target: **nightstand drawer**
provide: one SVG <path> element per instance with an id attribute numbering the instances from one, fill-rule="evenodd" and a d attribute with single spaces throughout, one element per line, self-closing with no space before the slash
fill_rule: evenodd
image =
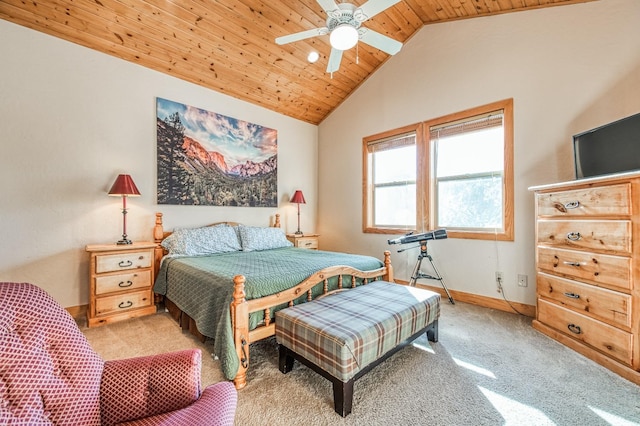
<path id="1" fill-rule="evenodd" d="M 585 250 L 595 250 L 627 254 L 631 252 L 631 221 L 627 220 L 538 220 L 538 244 L 556 247 Z"/>
<path id="2" fill-rule="evenodd" d="M 145 270 L 143 271 L 121 274 L 97 276 L 95 279 L 95 289 L 96 295 L 100 295 L 109 293 L 146 287 L 151 287 L 151 270 Z"/>
<path id="3" fill-rule="evenodd" d="M 309 234 L 305 235 L 301 234 L 287 234 L 287 239 L 293 243 L 294 247 L 314 250 L 318 250 L 319 246 L 318 237 L 320 236 L 317 234 Z"/>
<path id="4" fill-rule="evenodd" d="M 302 237 L 303 238 L 296 238 L 295 245 L 296 247 L 310 249 L 318 249 L 318 239 L 315 237 L 306 238 Z"/>
<path id="5" fill-rule="evenodd" d="M 126 252 L 115 254 L 108 254 L 95 256 L 96 263 L 95 268 L 96 273 L 114 272 L 115 271 L 151 267 L 153 259 L 153 250 L 148 250 L 146 251 Z"/>
<path id="6" fill-rule="evenodd" d="M 107 315 L 132 309 L 146 307 L 152 305 L 151 293 L 148 289 L 144 291 L 140 291 L 111 296 L 96 298 L 96 315 Z"/>
<path id="7" fill-rule="evenodd" d="M 539 296 L 552 300 L 564 306 L 569 307 L 586 315 L 596 317 L 614 326 L 631 327 L 631 319 L 632 299 L 631 295 L 586 284 L 538 272 L 537 283 Z"/>
<path id="8" fill-rule="evenodd" d="M 538 320 L 575 339 L 579 340 L 592 347 L 630 366 L 632 361 L 631 355 L 632 347 L 633 335 L 609 325 L 580 314 L 574 312 L 543 300 L 538 299 Z"/>
<path id="9" fill-rule="evenodd" d="M 564 275 L 581 280 L 587 280 L 596 283 L 629 291 L 631 287 L 631 259 L 626 257 L 591 253 L 569 250 L 538 247 L 538 268 L 556 274 Z"/>
<path id="10" fill-rule="evenodd" d="M 539 216 L 569 216 L 573 217 L 582 216 L 625 215 L 631 215 L 631 187 L 629 183 L 597 187 L 536 194 L 538 213 Z"/>

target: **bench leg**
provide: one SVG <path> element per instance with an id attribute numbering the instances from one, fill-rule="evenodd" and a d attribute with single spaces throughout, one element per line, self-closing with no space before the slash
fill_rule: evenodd
<path id="1" fill-rule="evenodd" d="M 427 330 L 426 332 L 428 340 L 434 342 L 438 342 L 438 320 L 435 320 Z"/>
<path id="2" fill-rule="evenodd" d="M 284 346 L 280 344 L 279 347 L 279 370 L 285 374 L 291 371 L 294 363 L 294 359 L 289 349 Z"/>
<path id="3" fill-rule="evenodd" d="M 339 414 L 344 417 L 351 413 L 352 408 L 353 396 L 353 388 L 354 380 L 353 378 L 347 382 L 343 382 L 338 379 L 333 379 L 334 405 L 335 412 Z"/>

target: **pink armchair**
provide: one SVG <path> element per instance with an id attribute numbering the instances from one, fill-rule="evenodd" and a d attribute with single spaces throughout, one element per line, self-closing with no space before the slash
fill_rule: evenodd
<path id="1" fill-rule="evenodd" d="M 70 315 L 42 289 L 27 283 L 0 283 L 0 425 L 7 425 L 193 425 L 233 425 L 238 393 L 231 382 L 221 382 L 200 390 L 201 354 L 199 348 L 158 355 L 105 362 L 94 352 Z"/>

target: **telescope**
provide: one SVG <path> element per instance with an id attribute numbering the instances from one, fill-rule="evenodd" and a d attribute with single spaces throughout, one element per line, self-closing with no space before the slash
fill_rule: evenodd
<path id="1" fill-rule="evenodd" d="M 436 230 L 428 231 L 424 233 L 418 234 L 409 234 L 399 238 L 393 239 L 388 239 L 388 244 L 405 244 L 424 241 L 442 239 L 447 239 L 447 233 L 446 229 L 438 229 Z"/>
<path id="2" fill-rule="evenodd" d="M 431 255 L 427 251 L 427 246 L 426 241 L 430 240 L 445 239 L 447 238 L 447 233 L 446 229 L 439 229 L 417 234 L 410 233 L 398 238 L 388 240 L 388 244 L 406 244 L 418 242 L 420 249 L 420 253 L 409 282 L 409 285 L 415 287 L 417 280 L 422 278 L 436 280 L 440 282 L 448 297 L 451 304 L 455 304 L 455 303 L 444 282 L 444 280 L 436 268 Z M 420 270 L 423 258 L 427 258 L 431 264 L 435 275 L 431 275 L 424 273 Z M 411 248 L 415 248 L 418 246 L 414 246 L 398 250 L 399 253 L 407 250 Z"/>

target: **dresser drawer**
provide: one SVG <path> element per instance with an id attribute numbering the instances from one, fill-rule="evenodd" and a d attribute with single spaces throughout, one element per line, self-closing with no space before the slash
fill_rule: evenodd
<path id="1" fill-rule="evenodd" d="M 579 340 L 592 347 L 628 365 L 632 363 L 632 349 L 633 335 L 629 333 L 581 314 L 572 311 L 544 300 L 538 299 L 538 320 L 575 339 Z"/>
<path id="2" fill-rule="evenodd" d="M 315 237 L 307 238 L 301 237 L 303 238 L 296 238 L 295 244 L 293 244 L 297 247 L 301 248 L 314 249 L 318 249 L 318 239 Z"/>
<path id="3" fill-rule="evenodd" d="M 568 216 L 572 217 L 583 216 L 606 216 L 631 215 L 631 185 L 627 183 L 622 184 L 595 187 L 546 193 L 536 193 L 537 207 L 538 216 Z"/>
<path id="4" fill-rule="evenodd" d="M 629 291 L 631 287 L 631 259 L 626 257 L 582 252 L 578 251 L 543 247 L 537 247 L 538 268 L 556 274 L 564 275 L 581 280 L 585 280 L 608 287 L 612 287 Z"/>
<path id="5" fill-rule="evenodd" d="M 132 292 L 116 295 L 96 298 L 96 315 L 106 315 L 138 308 L 150 306 L 153 302 L 150 297 L 151 292 L 148 290 L 143 291 Z"/>
<path id="6" fill-rule="evenodd" d="M 144 270 L 129 273 L 97 276 L 95 279 L 95 291 L 96 295 L 100 295 L 108 293 L 147 287 L 147 288 L 151 286 L 151 270 Z"/>
<path id="7" fill-rule="evenodd" d="M 631 253 L 631 222 L 627 220 L 538 220 L 538 244 L 569 248 L 606 251 L 620 253 Z"/>
<path id="8" fill-rule="evenodd" d="M 582 312 L 586 315 L 596 317 L 611 325 L 629 327 L 631 326 L 631 312 L 632 300 L 631 295 L 605 289 L 539 272 L 537 278 L 537 290 L 540 297 L 550 299 L 562 305 Z"/>
<path id="9" fill-rule="evenodd" d="M 96 266 L 95 264 L 96 273 L 102 273 L 115 271 L 150 267 L 152 265 L 153 257 L 153 250 L 148 250 L 144 251 L 126 252 L 115 254 L 101 254 L 95 256 Z"/>

